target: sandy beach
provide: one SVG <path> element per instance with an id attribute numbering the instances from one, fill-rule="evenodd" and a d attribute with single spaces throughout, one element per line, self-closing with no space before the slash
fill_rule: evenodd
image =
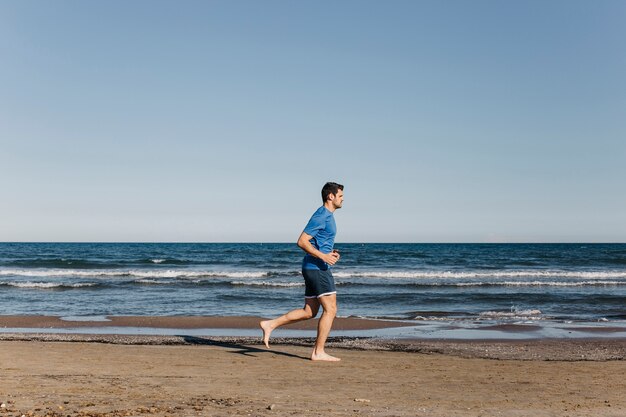
<path id="1" fill-rule="evenodd" d="M 2 377 L 0 381 L 0 416 L 131 416 L 144 415 L 167 416 L 426 416 L 626 416 L 626 361 L 626 339 L 542 340 L 510 341 L 504 340 L 394 340 L 332 337 L 328 349 L 343 360 L 338 364 L 308 361 L 312 340 L 307 338 L 275 338 L 270 351 L 261 346 L 258 338 L 65 334 L 4 332 L 0 336 L 0 362 Z M 31 320 L 39 327 L 42 319 L 4 318 L 3 325 Z M 253 324 L 253 317 L 236 323 L 242 326 Z M 162 327 L 170 319 L 152 318 Z M 118 319 L 133 325 L 138 325 L 134 319 Z M 342 325 L 351 328 L 350 319 Z"/>
<path id="2" fill-rule="evenodd" d="M 309 347 L 277 345 L 271 352 L 254 345 L 230 343 L 191 346 L 131 345 L 73 342 L 2 341 L 0 345 L 1 372 L 0 399 L 5 405 L 0 415 L 63 416 L 197 415 L 204 416 L 321 416 L 491 416 L 498 415 L 531 416 L 623 416 L 626 411 L 625 383 L 626 363 L 622 361 L 585 362 L 497 360 L 455 357 L 450 355 L 332 349 L 344 360 L 339 364 L 319 363 L 308 361 Z"/>

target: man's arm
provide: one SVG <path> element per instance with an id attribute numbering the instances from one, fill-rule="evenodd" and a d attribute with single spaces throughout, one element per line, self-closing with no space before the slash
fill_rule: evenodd
<path id="1" fill-rule="evenodd" d="M 296 244 L 307 253 L 322 260 L 330 265 L 334 265 L 339 259 L 339 252 L 333 252 L 325 254 L 315 248 L 310 242 L 313 237 L 304 232 L 302 232 Z"/>

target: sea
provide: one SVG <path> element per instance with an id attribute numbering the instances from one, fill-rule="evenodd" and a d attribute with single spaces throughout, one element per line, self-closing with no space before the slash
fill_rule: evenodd
<path id="1" fill-rule="evenodd" d="M 338 292 L 339 316 L 413 321 L 519 323 L 539 322 L 598 323 L 622 322 L 626 321 L 626 244 L 444 244 L 342 243 L 335 246 L 342 258 L 332 269 Z M 37 315 L 82 317 L 105 316 L 252 316 L 272 317 L 303 305 L 304 286 L 300 270 L 303 253 L 294 243 L 0 243 L 0 315 Z"/>

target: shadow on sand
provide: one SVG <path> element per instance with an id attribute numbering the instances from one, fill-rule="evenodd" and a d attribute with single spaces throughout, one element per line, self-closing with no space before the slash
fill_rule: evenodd
<path id="1" fill-rule="evenodd" d="M 283 352 L 248 346 L 237 343 L 223 341 L 184 335 L 177 335 L 182 338 L 183 338 L 186 343 L 197 345 L 204 345 L 221 347 L 235 350 L 230 353 L 235 353 L 247 356 L 257 356 L 253 353 L 268 353 L 301 359 L 309 360 L 310 358 L 294 354 Z"/>

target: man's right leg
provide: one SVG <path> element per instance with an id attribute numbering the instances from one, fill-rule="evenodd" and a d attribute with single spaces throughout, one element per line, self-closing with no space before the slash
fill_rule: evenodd
<path id="1" fill-rule="evenodd" d="M 276 328 L 286 324 L 288 324 L 312 318 L 316 316 L 320 307 L 320 303 L 317 298 L 305 298 L 305 306 L 301 309 L 293 310 L 275 319 L 262 321 L 259 324 L 263 331 L 263 341 L 266 347 L 269 348 L 269 340 L 271 332 Z"/>
<path id="2" fill-rule="evenodd" d="M 326 341 L 332 327 L 333 322 L 337 312 L 336 294 L 330 294 L 318 298 L 323 308 L 323 313 L 318 322 L 318 329 L 316 343 L 313 352 L 311 356 L 311 360 L 330 361 L 340 361 L 340 359 L 327 354 L 324 349 Z"/>

